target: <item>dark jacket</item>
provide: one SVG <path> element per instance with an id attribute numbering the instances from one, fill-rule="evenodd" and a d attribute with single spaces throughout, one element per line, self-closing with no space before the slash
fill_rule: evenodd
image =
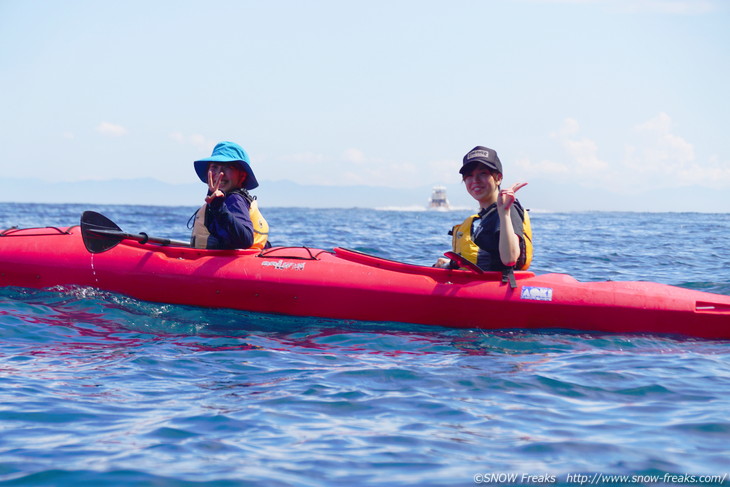
<path id="1" fill-rule="evenodd" d="M 254 239 L 253 228 L 249 213 L 250 207 L 249 201 L 239 192 L 230 192 L 223 198 L 216 198 L 206 207 L 205 224 L 211 235 L 208 239 L 207 249 L 243 249 L 251 247 Z"/>
<path id="2" fill-rule="evenodd" d="M 499 250 L 500 222 L 496 202 L 479 212 L 480 219 L 475 219 L 475 224 L 472 230 L 472 239 L 479 248 L 477 259 L 477 265 L 484 270 L 491 271 L 502 271 L 512 269 L 512 267 L 506 266 L 501 261 Z M 524 210 L 517 199 L 510 211 L 513 228 L 520 241 L 520 254 L 516 267 L 520 267 L 525 258 L 525 246 L 523 232 L 523 218 Z"/>

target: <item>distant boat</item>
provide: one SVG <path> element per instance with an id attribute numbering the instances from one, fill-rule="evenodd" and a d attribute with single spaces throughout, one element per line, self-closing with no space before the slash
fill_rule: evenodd
<path id="1" fill-rule="evenodd" d="M 442 186 L 435 186 L 432 191 L 428 206 L 428 209 L 433 210 L 439 210 L 443 211 L 450 210 L 450 205 L 446 195 L 446 188 Z"/>

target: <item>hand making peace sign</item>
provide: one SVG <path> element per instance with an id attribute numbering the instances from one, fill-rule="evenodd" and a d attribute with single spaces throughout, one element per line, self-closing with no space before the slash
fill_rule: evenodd
<path id="1" fill-rule="evenodd" d="M 209 168 L 208 175 L 208 179 L 209 195 L 205 199 L 206 203 L 210 203 L 216 198 L 225 196 L 223 192 L 219 188 L 224 174 L 221 170 L 214 179 L 213 171 Z"/>
<path id="2" fill-rule="evenodd" d="M 520 189 L 529 183 L 515 183 L 512 187 L 508 189 L 504 189 L 499 192 L 497 203 L 498 209 L 506 211 L 511 207 L 515 200 L 515 193 Z"/>

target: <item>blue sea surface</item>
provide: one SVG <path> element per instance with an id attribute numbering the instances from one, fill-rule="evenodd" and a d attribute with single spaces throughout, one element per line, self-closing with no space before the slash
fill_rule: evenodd
<path id="1" fill-rule="evenodd" d="M 458 486 L 481 485 L 730 485 L 730 341 L 638 334 L 466 330 L 437 327 L 291 317 L 151 303 L 91 288 L 38 290 L 0 287 L 0 486 Z M 730 214 L 629 213 L 532 213 L 536 273 L 564 272 L 584 281 L 645 280 L 730 295 Z M 352 248 L 392 259 L 430 266 L 451 244 L 446 230 L 469 214 L 465 211 L 433 212 L 338 209 L 263 208 L 274 244 Z M 77 225 L 82 210 L 99 210 L 129 232 L 146 231 L 155 236 L 187 239 L 186 222 L 195 209 L 184 207 L 4 204 L 0 204 L 0 228 Z"/>

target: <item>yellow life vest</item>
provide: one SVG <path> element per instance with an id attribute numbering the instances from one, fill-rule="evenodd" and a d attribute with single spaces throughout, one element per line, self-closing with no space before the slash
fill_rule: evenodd
<path id="1" fill-rule="evenodd" d="M 480 218 L 479 214 L 475 214 L 470 216 L 460 224 L 453 227 L 451 232 L 452 238 L 452 250 L 476 265 L 477 259 L 479 248 L 472 239 L 472 231 L 474 220 Z M 520 208 L 520 212 L 523 222 L 523 234 L 520 240 L 520 245 L 524 245 L 524 263 L 515 268 L 517 270 L 527 270 L 531 263 L 533 256 L 533 252 L 532 233 L 530 219 L 527 211 Z"/>
<path id="2" fill-rule="evenodd" d="M 474 220 L 479 218 L 478 213 L 470 216 L 459 225 L 455 225 L 452 229 L 452 250 L 476 265 L 477 262 L 477 256 L 479 248 L 472 240 L 472 228 Z"/>
<path id="3" fill-rule="evenodd" d="M 252 198 L 250 200 L 249 216 L 253 226 L 254 238 L 253 244 L 249 248 L 264 249 L 268 240 L 269 227 L 267 222 L 264 218 L 259 209 L 256 199 Z M 191 236 L 191 247 L 203 249 L 207 248 L 207 244 L 210 233 L 205 225 L 205 215 L 207 204 L 203 204 L 196 213 Z"/>
<path id="4" fill-rule="evenodd" d="M 525 246 L 525 263 L 517 270 L 527 270 L 532 262 L 534 250 L 533 248 L 532 233 L 531 224 L 528 210 L 523 210 L 523 239 Z"/>

